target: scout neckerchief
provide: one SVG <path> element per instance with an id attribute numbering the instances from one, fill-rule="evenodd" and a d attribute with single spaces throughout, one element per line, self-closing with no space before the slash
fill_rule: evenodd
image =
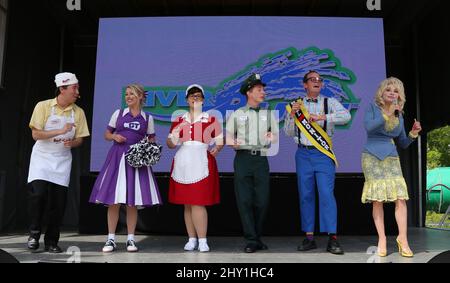
<path id="1" fill-rule="evenodd" d="M 295 123 L 300 130 L 311 143 L 321 152 L 332 159 L 335 163 L 337 167 L 338 164 L 335 155 L 332 148 L 332 142 L 330 138 L 324 130 L 315 122 L 309 123 L 310 114 L 309 113 L 303 104 L 303 102 L 300 98 L 297 102 L 300 103 L 300 109 L 295 113 L 294 118 Z M 289 116 L 292 111 L 292 106 L 295 101 L 285 105 Z"/>

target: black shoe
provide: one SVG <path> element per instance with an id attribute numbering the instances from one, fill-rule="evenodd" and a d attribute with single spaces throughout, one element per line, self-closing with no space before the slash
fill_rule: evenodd
<path id="1" fill-rule="evenodd" d="M 33 250 L 37 250 L 39 247 L 39 241 L 36 239 L 32 237 L 29 237 L 28 240 L 27 245 L 28 249 Z"/>
<path id="2" fill-rule="evenodd" d="M 317 247 L 316 242 L 314 240 L 310 240 L 306 238 L 305 238 L 302 243 L 302 244 L 298 246 L 297 250 L 300 251 L 306 251 L 310 250 L 318 248 Z"/>
<path id="3" fill-rule="evenodd" d="M 52 244 L 50 245 L 46 245 L 44 249 L 46 251 L 50 253 L 61 253 L 63 252 L 61 248 L 57 245 L 52 245 Z"/>
<path id="4" fill-rule="evenodd" d="M 338 240 L 333 239 L 329 239 L 327 247 L 327 251 L 333 254 L 339 255 L 343 255 L 344 253 L 343 249 L 341 247 L 337 241 Z"/>
<path id="5" fill-rule="evenodd" d="M 257 249 L 258 251 L 258 244 L 253 243 L 249 243 L 245 246 L 244 251 L 247 253 L 254 253 Z"/>

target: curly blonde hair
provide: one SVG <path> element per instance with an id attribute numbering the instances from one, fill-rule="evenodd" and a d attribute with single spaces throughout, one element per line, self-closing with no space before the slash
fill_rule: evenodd
<path id="1" fill-rule="evenodd" d="M 388 86 L 391 86 L 398 90 L 399 95 L 398 99 L 398 103 L 402 112 L 406 101 L 405 96 L 404 86 L 402 82 L 402 81 L 397 78 L 393 77 L 389 77 L 381 82 L 376 92 L 375 99 L 376 104 L 381 107 L 385 106 L 384 105 L 384 102 L 382 96 L 382 95 Z"/>
<path id="2" fill-rule="evenodd" d="M 139 84 L 130 84 L 126 86 L 126 89 L 130 89 L 131 93 L 139 99 L 140 99 L 140 105 L 141 109 L 144 105 L 146 100 L 146 94 L 145 90 L 143 86 Z"/>

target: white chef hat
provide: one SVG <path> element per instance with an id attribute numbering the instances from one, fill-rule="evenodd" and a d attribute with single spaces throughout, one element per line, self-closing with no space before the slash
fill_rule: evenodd
<path id="1" fill-rule="evenodd" d="M 55 82 L 57 87 L 65 86 L 69 85 L 76 84 L 78 83 L 78 79 L 76 78 L 75 74 L 67 72 L 63 72 L 56 75 L 55 76 Z"/>

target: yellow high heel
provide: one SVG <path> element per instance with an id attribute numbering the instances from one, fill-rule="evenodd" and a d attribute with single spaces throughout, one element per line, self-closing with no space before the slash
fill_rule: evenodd
<path id="1" fill-rule="evenodd" d="M 380 243 L 378 243 L 377 248 L 377 255 L 380 257 L 386 257 L 387 255 L 387 249 L 384 249 L 383 252 L 380 248 L 380 244 L 379 246 Z"/>
<path id="2" fill-rule="evenodd" d="M 408 252 L 406 252 L 404 251 L 402 246 L 400 242 L 397 237 L 396 241 L 398 246 L 399 252 L 400 255 L 404 257 L 408 257 L 410 258 L 414 256 L 413 252 L 412 251 Z"/>
<path id="3" fill-rule="evenodd" d="M 387 255 L 387 251 L 385 251 L 381 252 L 378 248 L 378 252 L 377 253 L 379 257 L 386 257 Z"/>

